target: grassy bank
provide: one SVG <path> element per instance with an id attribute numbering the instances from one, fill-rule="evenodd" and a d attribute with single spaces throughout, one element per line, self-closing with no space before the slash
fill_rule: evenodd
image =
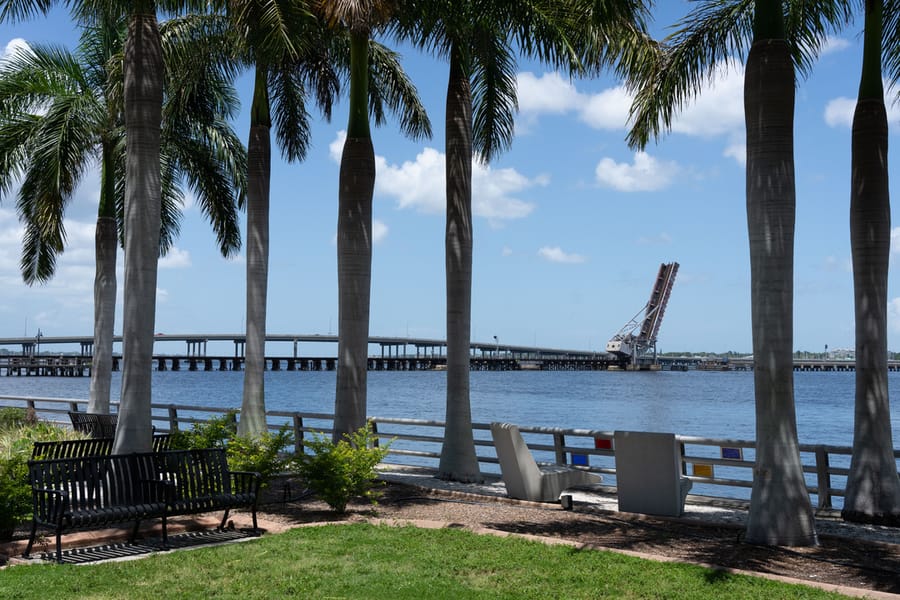
<path id="1" fill-rule="evenodd" d="M 808 588 L 685 565 L 647 561 L 613 553 L 546 545 L 519 539 L 481 536 L 462 530 L 430 530 L 358 524 L 303 528 L 249 542 L 156 555 L 140 560 L 83 566 L 67 565 L 25 565 L 0 570 L 0 599 L 161 598 L 363 598 L 367 599 L 562 598 L 835 598 L 839 596 Z"/>

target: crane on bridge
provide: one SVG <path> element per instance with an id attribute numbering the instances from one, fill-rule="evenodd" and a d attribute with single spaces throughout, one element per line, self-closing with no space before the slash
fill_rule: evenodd
<path id="1" fill-rule="evenodd" d="M 657 337 L 679 266 L 678 262 L 662 263 L 648 301 L 640 311 L 610 339 L 606 346 L 606 351 L 619 357 L 623 362 L 629 361 L 633 364 L 637 363 L 638 359 L 652 353 L 655 359 Z"/>

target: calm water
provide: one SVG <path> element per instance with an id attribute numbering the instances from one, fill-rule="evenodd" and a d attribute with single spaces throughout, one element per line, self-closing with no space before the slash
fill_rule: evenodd
<path id="1" fill-rule="evenodd" d="M 752 373 L 748 372 L 533 372 L 472 372 L 471 393 L 473 420 L 480 422 L 503 420 L 531 426 L 573 427 L 611 431 L 617 429 L 661 431 L 715 438 L 755 439 Z M 852 445 L 854 373 L 802 373 L 795 373 L 795 392 L 800 442 Z M 444 420 L 445 372 L 370 372 L 369 377 L 368 414 L 374 416 Z M 242 376 L 241 372 L 154 372 L 153 389 L 154 402 L 226 407 L 240 407 Z M 335 379 L 334 372 L 281 372 L 266 373 L 267 408 L 271 410 L 294 410 L 332 413 Z M 87 399 L 89 378 L 41 378 L 0 376 L 0 395 L 42 396 Z M 900 445 L 900 373 L 889 373 L 894 443 Z M 120 374 L 114 374 L 113 399 L 118 396 Z"/>

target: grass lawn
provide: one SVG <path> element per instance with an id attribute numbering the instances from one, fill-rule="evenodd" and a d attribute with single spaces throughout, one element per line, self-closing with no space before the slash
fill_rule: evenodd
<path id="1" fill-rule="evenodd" d="M 92 565 L 22 565 L 0 570 L 0 597 L 6 600 L 35 598 L 46 599 L 237 598 L 302 598 L 403 599 L 526 598 L 530 599 L 583 598 L 832 598 L 842 597 L 809 588 L 715 571 L 694 566 L 640 560 L 615 553 L 550 546 L 520 539 L 478 535 L 462 530 L 435 530 L 356 524 L 303 528 L 242 543 L 155 555 L 140 560 Z"/>

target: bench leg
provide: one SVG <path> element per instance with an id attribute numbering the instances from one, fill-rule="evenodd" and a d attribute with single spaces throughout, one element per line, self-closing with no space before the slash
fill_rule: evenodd
<path id="1" fill-rule="evenodd" d="M 63 562 L 61 554 L 61 530 L 57 528 L 56 535 L 56 563 L 62 564 Z"/>
<path id="2" fill-rule="evenodd" d="M 162 533 L 162 544 L 164 548 L 167 548 L 167 518 L 164 514 L 161 519 Z"/>
<path id="3" fill-rule="evenodd" d="M 224 530 L 227 523 L 227 519 L 229 515 L 230 509 L 225 509 L 225 511 L 222 519 L 218 528 L 220 530 Z"/>
<path id="4" fill-rule="evenodd" d="M 140 519 L 139 519 L 135 521 L 134 527 L 131 533 L 129 540 L 130 543 L 134 543 L 135 540 L 139 531 L 140 523 Z"/>
<path id="5" fill-rule="evenodd" d="M 28 543 L 24 552 L 22 556 L 25 558 L 29 557 L 36 536 L 37 522 L 33 520 L 30 534 Z"/>

